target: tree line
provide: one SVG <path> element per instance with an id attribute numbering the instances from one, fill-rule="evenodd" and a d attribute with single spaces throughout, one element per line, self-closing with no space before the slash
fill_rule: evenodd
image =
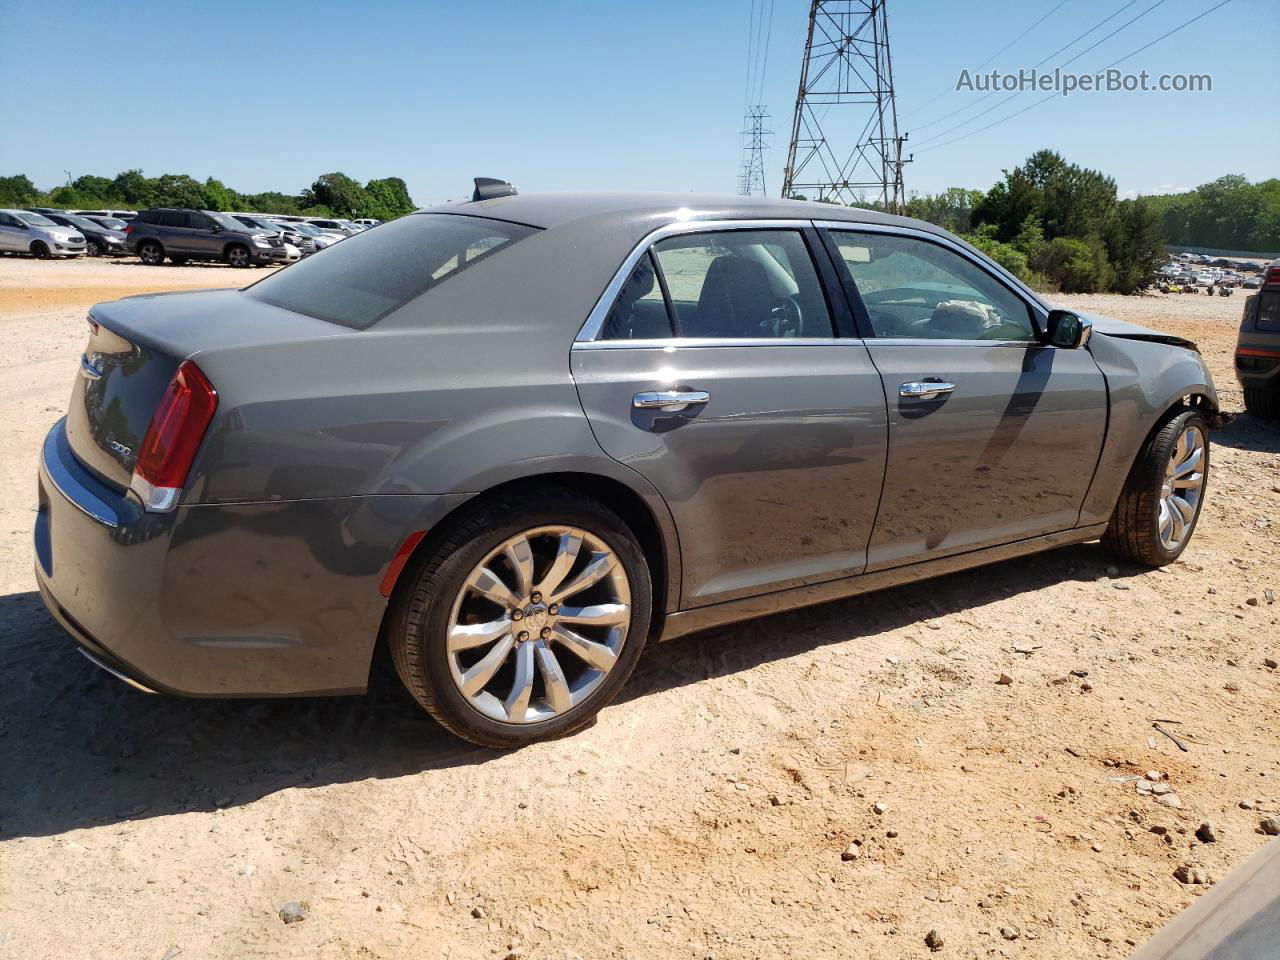
<path id="1" fill-rule="evenodd" d="M 274 214 L 389 220 L 410 213 L 416 208 L 401 177 L 374 178 L 363 184 L 341 172 L 323 174 L 297 195 L 272 191 L 250 194 L 240 193 L 211 176 L 202 182 L 186 174 L 168 174 L 149 178 L 139 170 L 126 170 L 111 178 L 87 174 L 46 191 L 38 189 L 26 175 L 0 176 L 0 207 L 21 208 L 39 205 L 64 209 L 122 208 L 139 210 L 151 207 L 179 207 L 220 211 L 247 211 Z"/>
<path id="2" fill-rule="evenodd" d="M 1119 199 L 1113 178 L 1068 162 L 1053 150 L 1038 151 L 985 192 L 954 187 L 937 194 L 912 195 L 904 213 L 938 225 L 965 238 L 1031 286 L 1050 291 L 1135 293 L 1152 285 L 1166 257 L 1166 244 L 1274 253 L 1280 250 L 1280 179 L 1253 184 L 1241 175 L 1226 176 L 1184 194 Z"/>

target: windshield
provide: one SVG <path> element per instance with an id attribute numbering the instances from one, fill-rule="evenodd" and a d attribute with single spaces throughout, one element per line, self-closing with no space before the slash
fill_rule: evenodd
<path id="1" fill-rule="evenodd" d="M 280 224 L 283 227 L 309 237 L 316 237 L 321 235 L 321 231 L 308 224 L 292 223 Z"/>
<path id="2" fill-rule="evenodd" d="M 127 226 L 126 222 L 119 219 L 106 217 L 97 218 L 97 222 L 105 228 L 113 230 L 124 230 Z"/>
<path id="3" fill-rule="evenodd" d="M 213 212 L 208 214 L 214 222 L 225 229 L 242 231 L 245 227 L 245 225 L 231 216 L 225 214 Z"/>
<path id="4" fill-rule="evenodd" d="M 308 258 L 253 285 L 246 292 L 257 299 L 302 314 L 356 329 L 365 329 L 388 314 L 465 269 L 500 252 L 503 247 L 532 235 L 537 228 L 470 216 L 418 215 L 401 218 L 377 231 L 357 235 L 325 251 L 324 257 Z"/>
<path id="5" fill-rule="evenodd" d="M 39 214 L 24 212 L 20 212 L 16 214 L 18 218 L 31 225 L 46 226 L 57 226 L 54 222 Z"/>
<path id="6" fill-rule="evenodd" d="M 65 215 L 65 219 L 71 222 L 72 224 L 81 229 L 94 230 L 100 229 L 99 226 L 87 218 L 75 215 Z"/>

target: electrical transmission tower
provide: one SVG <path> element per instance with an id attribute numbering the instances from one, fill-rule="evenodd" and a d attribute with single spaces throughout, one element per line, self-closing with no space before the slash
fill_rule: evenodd
<path id="1" fill-rule="evenodd" d="M 739 180 L 739 194 L 743 196 L 766 196 L 764 153 L 767 147 L 765 138 L 774 132 L 764 128 L 764 122 L 769 116 L 764 105 L 754 105 L 749 108 L 747 114 L 748 128 L 743 131 L 745 155 Z"/>
<path id="2" fill-rule="evenodd" d="M 900 213 L 905 201 L 902 171 L 902 148 L 905 138 L 898 135 L 885 0 L 813 0 L 782 192 L 784 198 L 800 195 L 847 204 L 863 202 L 869 192 L 881 209 Z M 823 122 L 837 136 L 829 137 L 824 131 Z M 856 123 L 863 124 L 855 137 L 846 133 L 857 129 Z"/>

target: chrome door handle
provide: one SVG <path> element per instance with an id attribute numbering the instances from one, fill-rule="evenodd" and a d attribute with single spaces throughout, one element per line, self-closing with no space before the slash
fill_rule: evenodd
<path id="1" fill-rule="evenodd" d="M 710 401 L 710 393 L 703 391 L 660 391 L 638 393 L 633 398 L 633 407 L 640 409 L 681 409 L 692 404 L 704 404 Z"/>
<path id="2" fill-rule="evenodd" d="M 955 384 L 939 380 L 921 381 L 902 383 L 899 390 L 900 397 L 924 400 L 933 399 L 941 395 L 953 393 L 956 388 Z"/>

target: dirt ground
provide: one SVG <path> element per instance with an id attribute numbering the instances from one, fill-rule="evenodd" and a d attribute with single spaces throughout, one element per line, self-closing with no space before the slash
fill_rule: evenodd
<path id="1" fill-rule="evenodd" d="M 1257 824 L 1280 809 L 1280 672 L 1263 664 L 1280 652 L 1280 429 L 1243 417 L 1215 435 L 1208 506 L 1183 562 L 1155 572 L 1123 565 L 1092 543 L 696 636 L 649 650 L 623 696 L 581 735 L 509 754 L 490 753 L 456 741 L 426 719 L 385 672 L 362 699 L 196 702 L 142 695 L 88 664 L 40 606 L 31 573 L 35 465 L 41 437 L 64 410 L 85 334 L 84 311 L 93 301 L 148 290 L 237 285 L 246 275 L 224 267 L 144 268 L 132 262 L 0 262 L 0 848 L 0 958 L 182 958 L 715 958 L 1123 957 L 1205 888 L 1179 884 L 1175 869 L 1195 864 L 1217 879 L 1266 841 Z M 1243 296 L 1061 297 L 1062 302 L 1195 338 L 1210 359 L 1226 410 L 1242 409 L 1230 362 Z M 1180 806 L 1135 785 L 1147 770 L 1161 774 Z M 285 924 L 278 913 L 291 900 L 304 905 L 305 920 Z M 1216 823 L 1216 843 L 1194 838 L 1204 819 Z M 945 941 L 936 954 L 924 942 L 931 929 Z"/>

